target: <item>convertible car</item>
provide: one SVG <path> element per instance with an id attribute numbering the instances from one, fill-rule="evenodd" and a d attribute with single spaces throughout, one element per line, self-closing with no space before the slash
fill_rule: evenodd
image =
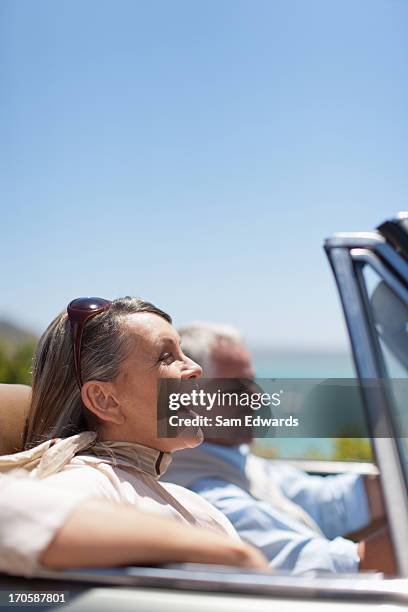
<path id="1" fill-rule="evenodd" d="M 331 265 L 340 296 L 351 344 L 357 378 L 360 385 L 367 430 L 371 435 L 374 458 L 374 464 L 309 461 L 301 466 L 310 472 L 324 474 L 349 471 L 364 473 L 379 473 L 386 507 L 387 520 L 391 534 L 398 576 L 392 579 L 370 572 L 351 575 L 321 575 L 295 576 L 283 573 L 261 573 L 221 567 L 197 565 L 171 565 L 156 567 L 131 567 L 94 570 L 45 571 L 34 580 L 0 574 L 0 592 L 66 593 L 66 604 L 35 604 L 36 608 L 57 608 L 61 606 L 73 611 L 101 610 L 186 611 L 267 611 L 292 612 L 353 610 L 360 611 L 377 609 L 396 610 L 408 605 L 408 448 L 406 435 L 407 399 L 400 383 L 408 378 L 408 213 L 399 213 L 396 217 L 386 221 L 372 233 L 340 233 L 326 239 L 324 248 Z M 23 389 L 0 384 L 0 453 L 17 451 L 27 403 L 27 395 Z M 369 385 L 366 381 L 376 381 L 375 386 Z M 4 597 L 0 605 L 6 605 Z"/>

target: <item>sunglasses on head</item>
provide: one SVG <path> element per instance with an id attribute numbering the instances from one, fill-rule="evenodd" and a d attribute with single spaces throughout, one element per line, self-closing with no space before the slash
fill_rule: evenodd
<path id="1" fill-rule="evenodd" d="M 103 298 L 91 297 L 83 297 L 72 300 L 67 308 L 68 318 L 69 318 L 72 337 L 75 373 L 80 391 L 83 385 L 81 371 L 81 356 L 82 338 L 85 324 L 91 319 L 97 315 L 105 311 L 111 306 L 112 302 Z"/>

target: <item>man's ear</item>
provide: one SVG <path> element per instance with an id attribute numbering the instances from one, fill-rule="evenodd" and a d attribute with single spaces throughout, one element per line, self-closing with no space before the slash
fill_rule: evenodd
<path id="1" fill-rule="evenodd" d="M 81 392 L 82 401 L 90 412 L 91 412 L 101 420 L 107 422 L 113 423 L 117 425 L 123 425 L 125 421 L 125 417 L 121 409 L 120 405 L 112 391 L 110 383 L 99 381 L 87 381 L 83 386 Z"/>

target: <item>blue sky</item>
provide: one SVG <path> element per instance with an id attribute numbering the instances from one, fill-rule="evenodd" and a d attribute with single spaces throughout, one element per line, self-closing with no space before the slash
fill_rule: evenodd
<path id="1" fill-rule="evenodd" d="M 198 319 L 225 321 L 239 326 L 251 341 L 272 347 L 344 349 L 347 345 L 335 287 L 321 246 L 324 238 L 335 231 L 370 230 L 386 216 L 408 207 L 408 3 L 404 0 L 149 0 L 58 0 L 3 0 L 0 5 L 1 137 L 0 163 L 1 275 L 0 314 L 39 332 L 71 298 L 82 295 L 139 295 L 170 311 L 177 325 Z"/>

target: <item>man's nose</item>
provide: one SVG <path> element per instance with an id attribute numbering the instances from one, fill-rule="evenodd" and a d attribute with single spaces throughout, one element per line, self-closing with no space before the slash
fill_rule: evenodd
<path id="1" fill-rule="evenodd" d="M 200 365 L 193 361 L 192 359 L 186 358 L 185 360 L 185 364 L 182 371 L 182 378 L 197 378 L 202 376 L 203 371 Z"/>

